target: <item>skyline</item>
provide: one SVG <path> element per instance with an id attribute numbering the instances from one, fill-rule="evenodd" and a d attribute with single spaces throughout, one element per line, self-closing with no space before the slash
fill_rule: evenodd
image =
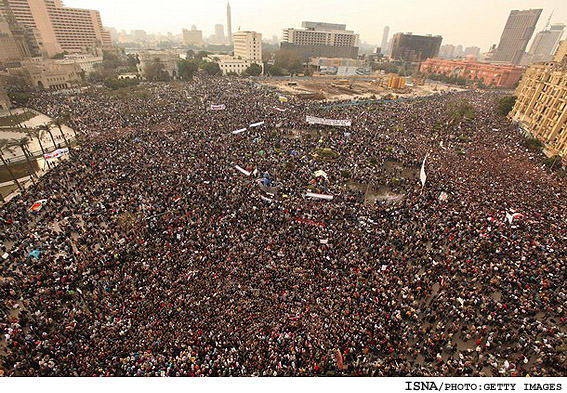
<path id="1" fill-rule="evenodd" d="M 380 0 L 376 1 L 358 0 L 345 8 L 343 0 L 313 0 L 309 2 L 290 0 L 285 2 L 250 0 L 231 0 L 233 33 L 239 29 L 258 31 L 267 39 L 275 35 L 280 39 L 284 28 L 301 28 L 301 22 L 306 20 L 346 24 L 348 29 L 360 35 L 361 42 L 379 46 L 382 38 L 382 32 L 385 26 L 390 26 L 390 37 L 397 32 L 412 32 L 416 34 L 442 35 L 444 44 L 479 46 L 484 53 L 492 44 L 497 45 L 510 11 L 516 9 L 544 8 L 536 28 L 536 33 L 542 30 L 553 10 L 552 23 L 567 23 L 567 3 L 563 0 L 503 0 L 496 2 L 488 0 L 480 0 L 474 3 L 463 0 L 438 0 L 427 2 L 420 0 Z M 226 24 L 226 0 L 213 0 L 198 6 L 196 1 L 162 0 L 157 6 L 155 1 L 143 0 L 127 0 L 119 2 L 108 0 L 67 0 L 63 3 L 69 7 L 96 9 L 100 11 L 104 26 L 114 28 L 119 31 L 144 30 L 150 33 L 171 33 L 180 34 L 183 28 L 189 28 L 194 24 L 207 36 L 214 33 L 214 24 Z M 466 18 L 459 17 L 466 14 Z"/>

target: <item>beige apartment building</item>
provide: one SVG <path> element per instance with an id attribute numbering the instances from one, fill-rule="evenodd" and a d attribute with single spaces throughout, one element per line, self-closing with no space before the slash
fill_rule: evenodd
<path id="1" fill-rule="evenodd" d="M 261 64 L 262 60 L 262 35 L 263 34 L 251 31 L 239 31 L 233 34 L 234 52 L 234 57 L 239 58 L 253 62 L 255 61 Z"/>
<path id="2" fill-rule="evenodd" d="M 233 34 L 234 56 L 209 56 L 210 61 L 214 61 L 215 57 L 219 59 L 219 65 L 224 75 L 231 73 L 242 74 L 251 64 L 257 64 L 262 67 L 262 73 L 264 68 L 262 60 L 262 35 L 263 34 L 251 31 L 239 31 Z"/>
<path id="3" fill-rule="evenodd" d="M 517 99 L 515 106 L 509 115 L 510 118 L 516 121 L 526 130 L 545 144 L 549 154 L 561 156 L 567 162 L 567 40 L 562 42 L 552 62 L 535 64 L 527 69 L 516 91 Z"/>
<path id="4" fill-rule="evenodd" d="M 64 7 L 61 0 L 6 0 L 1 8 L 4 8 L 7 3 L 16 22 L 33 31 L 38 31 L 41 38 L 42 45 L 48 56 L 53 56 L 64 51 L 71 53 L 84 52 L 90 52 L 96 47 L 104 47 L 112 45 L 110 33 L 104 29 L 99 11 Z"/>

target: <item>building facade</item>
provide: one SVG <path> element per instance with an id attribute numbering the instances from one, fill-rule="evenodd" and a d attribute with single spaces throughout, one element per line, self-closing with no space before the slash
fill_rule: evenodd
<path id="1" fill-rule="evenodd" d="M 420 71 L 426 74 L 446 75 L 447 76 L 464 78 L 471 81 L 471 85 L 480 82 L 486 86 L 500 88 L 512 88 L 519 82 L 525 68 L 511 65 L 498 65 L 486 63 L 479 63 L 472 57 L 466 60 L 449 60 L 437 58 L 433 59 L 428 59 L 421 64 Z"/>
<path id="2" fill-rule="evenodd" d="M 83 72 L 79 65 L 74 63 L 60 64 L 54 60 L 48 59 L 34 58 L 36 59 L 28 59 L 23 61 L 19 64 L 12 66 L 6 68 L 8 76 L 24 78 L 33 88 L 43 90 L 57 90 L 69 88 L 81 82 L 82 78 Z"/>
<path id="3" fill-rule="evenodd" d="M 565 24 L 552 24 L 549 28 L 541 31 L 536 34 L 526 58 L 526 64 L 529 65 L 530 63 L 551 61 L 555 52 L 556 52 L 565 28 Z"/>
<path id="4" fill-rule="evenodd" d="M 283 30 L 283 38 L 281 45 L 281 50 L 293 50 L 298 52 L 305 61 L 313 57 L 344 58 L 357 58 L 358 52 L 359 36 L 352 31 L 346 30 L 346 25 L 342 24 L 335 24 L 316 22 L 302 22 L 303 29 L 297 29 L 291 28 Z"/>
<path id="5" fill-rule="evenodd" d="M 442 37 L 438 35 L 434 36 L 430 35 L 414 35 L 411 33 L 396 33 L 392 39 L 390 47 L 390 58 L 393 60 L 408 62 L 420 62 L 433 57 L 437 57 L 439 53 L 442 41 Z"/>
<path id="6" fill-rule="evenodd" d="M 79 66 L 81 70 L 85 72 L 85 75 L 87 75 L 94 71 L 97 64 L 103 64 L 103 56 L 95 56 L 87 54 L 72 54 L 70 55 L 67 55 L 63 58 L 65 59 L 55 60 L 55 63 L 64 65 L 69 64 L 75 64 Z"/>
<path id="7" fill-rule="evenodd" d="M 553 61 L 557 62 L 561 62 L 567 55 L 567 39 L 563 41 L 562 41 L 559 46 L 554 56 L 554 57 Z"/>
<path id="8" fill-rule="evenodd" d="M 4 0 L 2 9 L 9 8 L 17 22 L 32 31 L 36 31 L 47 56 L 51 57 L 64 51 L 72 53 L 91 51 L 95 47 L 108 47 L 112 45 L 110 33 L 104 29 L 99 11 L 64 7 L 61 0 Z"/>
<path id="9" fill-rule="evenodd" d="M 497 62 L 511 64 L 520 64 L 528 43 L 532 36 L 543 9 L 531 9 L 529 10 L 512 10 L 509 15 L 508 19 L 501 36 L 499 44 L 494 53 L 492 61 Z"/>
<path id="10" fill-rule="evenodd" d="M 216 56 L 219 60 L 219 65 L 224 75 L 231 73 L 242 74 L 247 68 L 253 64 L 257 64 L 262 67 L 262 73 L 264 69 L 262 58 L 262 34 L 252 31 L 239 31 L 233 34 L 234 52 L 234 56 L 220 55 Z"/>
<path id="11" fill-rule="evenodd" d="M 389 30 L 389 26 L 385 26 L 383 33 L 380 50 L 381 48 L 381 54 L 385 54 L 388 53 L 388 48 Z"/>
<path id="12" fill-rule="evenodd" d="M 564 56 L 560 62 L 539 63 L 531 66 L 525 73 L 516 91 L 517 99 L 515 106 L 508 116 L 517 122 L 535 137 L 544 143 L 551 154 L 561 156 L 565 162 L 567 158 L 567 56 Z"/>
<path id="13" fill-rule="evenodd" d="M 240 31 L 233 34 L 234 46 L 234 57 L 260 63 L 262 62 L 262 34 L 260 33 L 249 31 Z"/>
<path id="14" fill-rule="evenodd" d="M 202 31 L 197 29 L 195 25 L 193 25 L 191 29 L 192 30 L 183 29 L 183 41 L 185 45 L 197 47 L 202 47 L 203 45 L 203 38 Z"/>
<path id="15" fill-rule="evenodd" d="M 23 60 L 23 55 L 14 37 L 9 24 L 5 18 L 0 14 L 0 65 L 11 62 Z"/>
<path id="16" fill-rule="evenodd" d="M 159 60 L 163 65 L 163 70 L 167 72 L 169 76 L 173 78 L 177 77 L 178 73 L 178 63 L 180 58 L 178 54 L 172 51 L 164 50 L 143 50 L 138 53 L 140 63 L 139 63 L 137 67 L 139 72 L 142 76 L 145 76 L 149 66 L 153 63 Z"/>

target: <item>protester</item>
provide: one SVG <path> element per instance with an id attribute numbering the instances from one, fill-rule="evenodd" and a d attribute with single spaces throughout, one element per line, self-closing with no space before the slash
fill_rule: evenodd
<path id="1" fill-rule="evenodd" d="M 124 97 L 97 88 L 64 96 L 37 93 L 29 105 L 51 117 L 70 114 L 71 127 L 84 136 L 80 148 L 72 150 L 70 159 L 49 172 L 34 186 L 0 209 L 0 233 L 7 255 L 0 267 L 0 369 L 9 376 L 302 376 L 327 375 L 378 376 L 526 376 L 564 375 L 566 371 L 566 194 L 563 180 L 541 167 L 539 154 L 525 149 L 515 126 L 495 114 L 496 92 L 447 93 L 410 102 L 352 106 L 331 106 L 313 102 L 280 102 L 275 91 L 235 78 L 198 77 L 183 85 L 151 83 Z M 392 202 L 368 203 L 368 190 L 387 186 L 400 198 Z M 475 119 L 455 119 L 449 106 L 464 99 L 474 105 Z M 343 128 L 306 124 L 306 115 L 329 119 L 352 119 L 352 127 Z M 304 198 L 307 191 L 332 196 L 332 201 Z M 426 155 L 426 186 L 421 185 L 418 172 Z M 39 212 L 29 212 L 34 201 L 48 200 Z M 505 214 L 521 213 L 510 223 Z M 339 154 L 323 157 L 322 148 Z M 210 110 L 211 105 L 224 105 L 224 110 Z"/>

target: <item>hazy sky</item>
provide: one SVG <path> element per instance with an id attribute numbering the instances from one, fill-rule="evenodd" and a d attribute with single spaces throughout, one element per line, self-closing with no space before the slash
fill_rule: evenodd
<path id="1" fill-rule="evenodd" d="M 275 35 L 281 38 L 282 30 L 289 27 L 300 28 L 303 20 L 348 24 L 346 28 L 360 34 L 361 41 L 379 45 L 384 26 L 390 26 L 390 36 L 397 32 L 412 32 L 416 34 L 438 34 L 443 36 L 443 44 L 461 44 L 468 46 L 480 46 L 483 52 L 492 44 L 497 44 L 510 10 L 517 9 L 544 8 L 535 32 L 543 28 L 551 12 L 555 11 L 551 22 L 567 23 L 567 0 L 279 0 L 231 0 L 233 30 L 256 30 L 268 39 Z M 226 0 L 63 0 L 66 6 L 100 10 L 104 26 L 125 30 L 142 29 L 152 33 L 181 33 L 181 28 L 189 28 L 193 23 L 207 36 L 213 33 L 215 23 L 226 25 Z"/>

